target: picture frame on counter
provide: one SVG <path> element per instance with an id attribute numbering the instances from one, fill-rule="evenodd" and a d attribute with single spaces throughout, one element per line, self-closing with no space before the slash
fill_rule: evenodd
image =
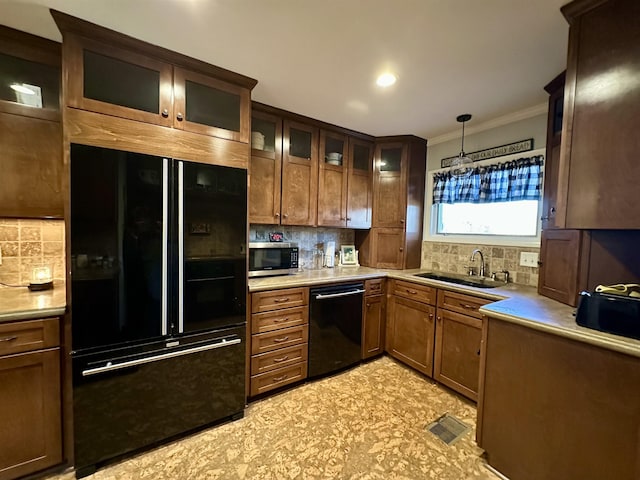
<path id="1" fill-rule="evenodd" d="M 341 265 L 358 265 L 358 260 L 355 245 L 342 245 L 340 251 L 340 255 Z"/>

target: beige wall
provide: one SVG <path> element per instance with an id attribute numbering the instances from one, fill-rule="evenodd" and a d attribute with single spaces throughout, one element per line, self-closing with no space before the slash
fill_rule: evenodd
<path id="1" fill-rule="evenodd" d="M 2 263 L 0 267 L 0 283 L 12 285 L 28 285 L 30 280 L 31 268 L 35 265 L 44 263 L 53 265 L 53 274 L 55 279 L 63 281 L 65 277 L 64 230 L 64 220 L 56 220 L 10 219 L 0 218 L 0 250 L 2 254 Z"/>

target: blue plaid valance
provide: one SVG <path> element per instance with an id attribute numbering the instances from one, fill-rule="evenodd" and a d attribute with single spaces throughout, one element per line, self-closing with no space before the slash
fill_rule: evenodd
<path id="1" fill-rule="evenodd" d="M 483 203 L 526 200 L 539 200 L 541 196 L 543 155 L 539 155 L 528 158 L 521 158 L 516 160 L 480 167 L 476 167 L 468 174 L 461 176 L 452 175 L 449 171 L 434 174 L 433 204 L 444 203 Z"/>

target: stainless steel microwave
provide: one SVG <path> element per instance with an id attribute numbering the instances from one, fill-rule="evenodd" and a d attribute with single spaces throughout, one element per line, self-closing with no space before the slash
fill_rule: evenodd
<path id="1" fill-rule="evenodd" d="M 297 244 L 293 243 L 275 242 L 253 242 L 249 244 L 249 277 L 253 277 L 294 274 L 298 268 L 298 258 L 299 250 Z"/>

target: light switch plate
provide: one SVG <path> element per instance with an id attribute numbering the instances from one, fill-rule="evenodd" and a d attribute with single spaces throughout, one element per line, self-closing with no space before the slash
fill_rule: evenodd
<path id="1" fill-rule="evenodd" d="M 537 252 L 521 252 L 520 257 L 520 266 L 538 267 L 538 263 L 539 255 Z"/>

